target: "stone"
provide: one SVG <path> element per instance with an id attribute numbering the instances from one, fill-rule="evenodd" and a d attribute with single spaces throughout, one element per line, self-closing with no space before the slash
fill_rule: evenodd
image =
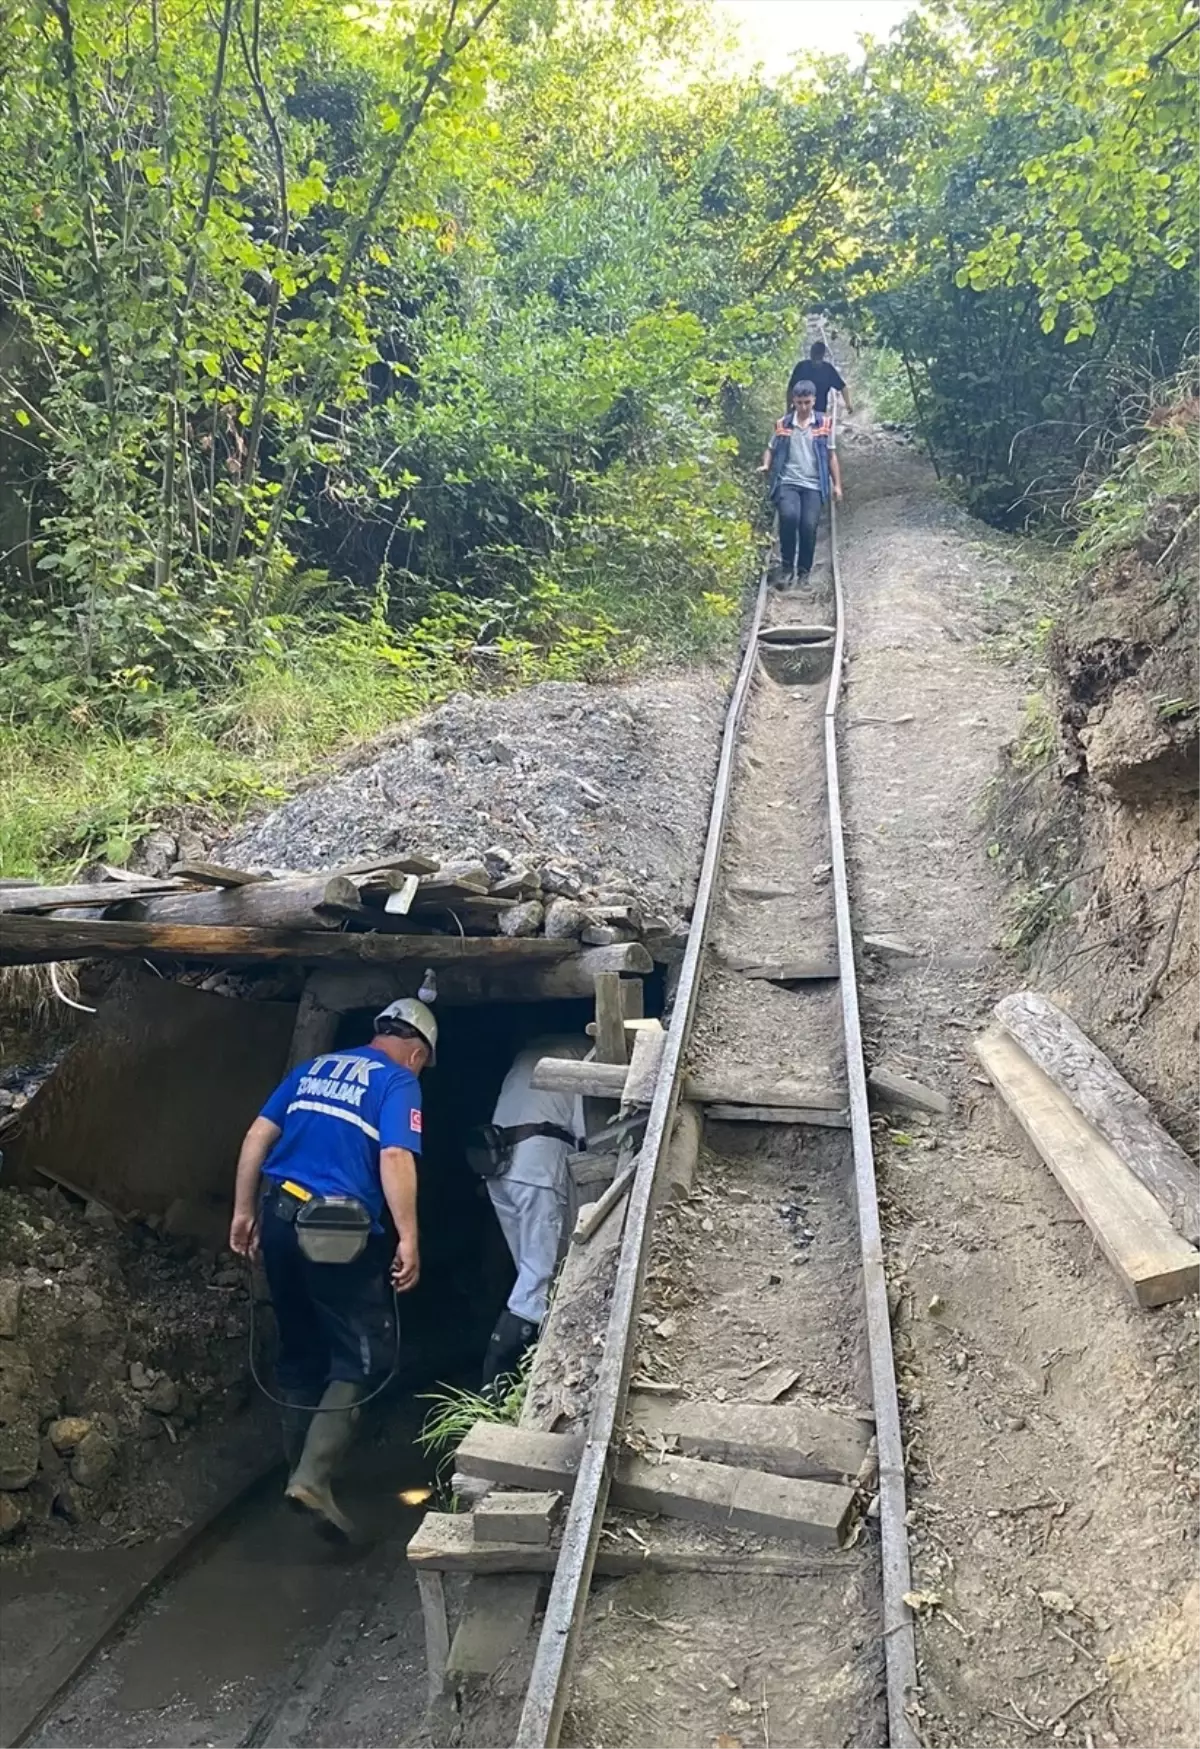
<path id="1" fill-rule="evenodd" d="M 543 905 L 536 899 L 515 905 L 500 913 L 499 920 L 500 934 L 511 937 L 523 937 L 536 935 L 541 927 L 544 919 L 545 913 Z"/>
<path id="2" fill-rule="evenodd" d="M 506 766 L 512 766 L 515 762 L 515 752 L 509 743 L 499 737 L 493 737 L 486 745 L 481 753 L 481 757 L 485 763 L 494 763 Z"/>
<path id="3" fill-rule="evenodd" d="M 92 1200 L 87 1202 L 84 1212 L 84 1220 L 91 1226 L 101 1230 L 114 1231 L 118 1224 L 114 1212 L 98 1201 Z"/>
<path id="4" fill-rule="evenodd" d="M 0 1338 L 12 1339 L 17 1337 L 19 1330 L 22 1285 L 19 1281 L 8 1278 L 0 1279 Z"/>
<path id="5" fill-rule="evenodd" d="M 140 1392 L 150 1391 L 155 1381 L 155 1374 L 138 1361 L 133 1361 L 129 1367 L 129 1381 L 133 1388 Z"/>
<path id="6" fill-rule="evenodd" d="M 52 1421 L 47 1430 L 47 1436 L 57 1453 L 61 1454 L 73 1452 L 93 1429 L 95 1424 L 91 1418 L 78 1416 L 65 1416 Z"/>
<path id="7" fill-rule="evenodd" d="M 109 1477 L 115 1469 L 117 1461 L 117 1451 L 113 1443 L 97 1429 L 93 1429 L 85 1437 L 76 1449 L 71 1465 L 71 1476 L 81 1487 L 94 1488 Z"/>
<path id="8" fill-rule="evenodd" d="M 544 927 L 545 936 L 552 939 L 576 939 L 589 920 L 584 906 L 569 899 L 558 897 L 551 900 L 546 909 Z"/>
<path id="9" fill-rule="evenodd" d="M 495 881 L 512 869 L 514 859 L 512 854 L 505 846 L 493 845 L 484 849 L 481 856 L 490 878 Z"/>
<path id="10" fill-rule="evenodd" d="M 6 1543 L 13 1539 L 26 1521 L 26 1514 L 23 1502 L 9 1493 L 0 1492 L 0 1543 Z"/>
<path id="11" fill-rule="evenodd" d="M 19 1490 L 27 1487 L 37 1474 L 40 1451 L 40 1441 L 36 1421 L 25 1417 L 0 1426 L 0 1490 Z"/>
<path id="12" fill-rule="evenodd" d="M 136 1428 L 136 1436 L 142 1440 L 151 1440 L 162 1435 L 164 1430 L 162 1418 L 143 1409 L 139 1417 Z"/>
<path id="13" fill-rule="evenodd" d="M 145 1407 L 157 1415 L 164 1416 L 174 1413 L 179 1406 L 180 1396 L 179 1388 L 175 1381 L 164 1375 L 156 1380 L 144 1397 Z"/>
<path id="14" fill-rule="evenodd" d="M 1091 776 L 1126 801 L 1141 801 L 1195 793 L 1195 718 L 1174 720 L 1162 717 L 1157 699 L 1150 695 L 1136 678 L 1119 683 L 1094 724 L 1081 730 L 1079 738 L 1086 751 L 1088 770 Z"/>
<path id="15" fill-rule="evenodd" d="M 545 892 L 569 899 L 578 899 L 583 893 L 582 883 L 572 874 L 555 863 L 542 866 L 539 875 L 540 884 Z"/>
<path id="16" fill-rule="evenodd" d="M 178 844 L 174 835 L 160 828 L 152 831 L 139 840 L 129 861 L 130 870 L 158 879 L 167 875 L 172 865 L 178 858 Z"/>

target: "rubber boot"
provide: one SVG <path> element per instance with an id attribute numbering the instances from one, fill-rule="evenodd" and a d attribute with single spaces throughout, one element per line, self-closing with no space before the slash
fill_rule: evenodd
<path id="1" fill-rule="evenodd" d="M 280 1387 L 281 1406 L 280 1418 L 284 1452 L 290 1473 L 295 1469 L 300 1459 L 311 1422 L 314 1409 L 321 1395 L 320 1386 L 299 1388 Z"/>
<path id="2" fill-rule="evenodd" d="M 312 1514 L 323 1532 L 348 1539 L 355 1533 L 352 1522 L 337 1506 L 331 1491 L 333 1475 L 353 1440 L 357 1418 L 357 1404 L 363 1389 L 357 1382 L 335 1380 L 328 1385 L 314 1411 L 300 1458 L 285 1489 L 285 1498 Z"/>
<path id="3" fill-rule="evenodd" d="M 516 1316 L 506 1308 L 500 1315 L 490 1337 L 483 1364 L 482 1385 L 484 1392 L 496 1395 L 498 1382 L 515 1374 L 523 1356 L 536 1340 L 539 1326 Z"/>

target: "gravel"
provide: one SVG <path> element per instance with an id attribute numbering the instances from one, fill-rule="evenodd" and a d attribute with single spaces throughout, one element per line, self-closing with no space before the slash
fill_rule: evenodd
<path id="1" fill-rule="evenodd" d="M 341 761 L 334 776 L 315 781 L 276 811 L 242 829 L 213 853 L 225 863 L 285 870 L 321 869 L 381 852 L 477 858 L 497 844 L 532 866 L 549 862 L 576 872 L 583 886 L 633 892 L 648 909 L 671 918 L 689 909 L 701 857 L 725 707 L 728 678 L 712 670 L 693 670 L 609 686 L 546 682 L 503 697 L 455 695 L 435 711 Z"/>

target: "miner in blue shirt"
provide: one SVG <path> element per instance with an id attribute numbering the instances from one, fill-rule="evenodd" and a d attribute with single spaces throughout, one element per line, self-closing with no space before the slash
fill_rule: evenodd
<path id="1" fill-rule="evenodd" d="M 377 1016 L 370 1045 L 330 1051 L 291 1071 L 245 1134 L 237 1169 L 230 1247 L 242 1256 L 262 1255 L 279 1332 L 277 1375 L 290 1473 L 285 1496 L 314 1515 L 321 1528 L 346 1536 L 353 1530 L 330 1492 L 334 1470 L 352 1441 L 358 1402 L 394 1363 L 397 1341 L 395 1294 L 413 1288 L 419 1277 L 416 1156 L 421 1152 L 420 1072 L 434 1059 L 438 1023 L 425 1003 L 411 997 L 394 1002 Z M 384 1223 L 386 1211 L 399 1241 L 393 1256 Z"/>

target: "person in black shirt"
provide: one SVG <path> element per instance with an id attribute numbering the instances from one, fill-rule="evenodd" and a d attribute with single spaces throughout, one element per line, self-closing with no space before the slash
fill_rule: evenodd
<path id="1" fill-rule="evenodd" d="M 844 380 L 836 368 L 827 358 L 827 348 L 824 342 L 818 340 L 812 344 L 809 357 L 797 363 L 788 382 L 787 400 L 790 407 L 796 384 L 801 380 L 812 382 L 816 390 L 815 413 L 822 414 L 826 411 L 830 389 L 837 389 L 842 393 L 847 414 L 853 414 L 853 406 Z"/>

